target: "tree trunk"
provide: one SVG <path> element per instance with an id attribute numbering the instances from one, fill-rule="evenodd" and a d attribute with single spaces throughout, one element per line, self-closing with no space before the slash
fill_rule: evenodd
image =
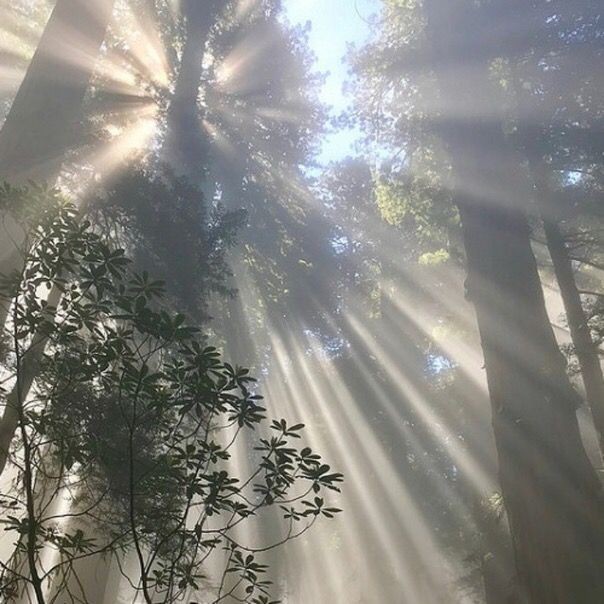
<path id="1" fill-rule="evenodd" d="M 501 487 L 511 527 L 519 576 L 533 603 L 587 603 L 598 601 L 604 594 L 600 569 L 603 559 L 601 486 L 585 453 L 578 428 L 575 397 L 564 371 L 564 364 L 547 317 L 535 261 L 528 237 L 528 226 L 522 214 L 503 215 L 488 208 L 462 206 L 463 229 L 472 286 L 468 288 L 477 312 L 493 413 L 493 423 L 498 453 Z"/>
<path id="2" fill-rule="evenodd" d="M 547 205 L 549 188 L 545 166 L 533 166 L 532 171 L 537 191 L 538 201 L 548 249 L 553 265 L 564 307 L 568 325 L 580 368 L 586 396 L 598 436 L 601 451 L 604 455 L 604 379 L 597 347 L 592 339 L 586 316 L 576 283 L 573 269 L 564 237 L 559 225 L 548 209 Z"/>
<path id="3" fill-rule="evenodd" d="M 0 176 L 13 182 L 24 182 L 28 180 L 53 182 L 57 176 L 66 150 L 76 144 L 82 103 L 112 12 L 113 0 L 58 0 L 0 133 Z"/>
<path id="4" fill-rule="evenodd" d="M 58 0 L 0 133 L 0 177 L 17 183 L 31 180 L 52 182 L 57 178 L 66 150 L 76 142 L 76 133 L 80 118 L 81 107 L 112 12 L 113 0 Z M 15 405 L 15 393 L 11 392 L 7 397 L 4 412 L 0 422 L 0 475 L 4 469 L 17 424 L 17 409 Z M 20 242 L 9 236 L 0 238 L 0 273 L 8 274 L 19 267 L 22 257 L 18 250 Z M 26 396 L 37 371 L 38 357 L 44 345 L 42 336 L 37 346 L 40 351 L 32 354 L 24 364 L 24 383 L 22 387 Z M 0 306 L 0 326 L 4 326 L 8 309 Z M 54 297 L 61 295 L 53 290 Z"/>
<path id="5" fill-rule="evenodd" d="M 203 58 L 209 33 L 217 19 L 224 4 L 224 0 L 207 0 L 203 2 L 196 0 L 183 0 L 181 11 L 185 22 L 185 40 L 180 62 L 180 67 L 173 96 L 168 110 L 166 138 L 163 151 L 164 156 L 179 175 L 187 176 L 194 184 L 200 184 L 204 174 L 203 160 L 206 155 L 206 142 L 202 130 L 201 118 L 198 106 L 199 91 L 203 73 Z"/>
<path id="6" fill-rule="evenodd" d="M 54 184 L 67 150 L 76 145 L 83 101 L 112 12 L 113 0 L 57 0 L 34 55 L 0 132 L 0 181 L 7 180 L 14 184 L 25 183 L 30 180 L 39 183 Z M 20 255 L 15 251 L 14 242 L 21 243 L 24 237 L 7 216 L 3 228 L 7 230 L 0 238 L 0 273 L 8 274 L 20 266 Z M 4 326 L 7 312 L 0 306 L 0 326 Z"/>
<path id="7" fill-rule="evenodd" d="M 423 0 L 426 25 L 433 52 L 432 58 L 442 98 L 446 100 L 453 114 L 441 117 L 439 132 L 451 155 L 454 197 L 459 208 L 468 267 L 467 291 L 476 310 L 490 395 L 502 493 L 510 525 L 519 579 L 532 604 L 587 604 L 604 601 L 604 545 L 602 487 L 584 449 L 575 412 L 579 401 L 565 372 L 565 362 L 557 344 L 547 313 L 536 263 L 530 242 L 530 231 L 524 208 L 531 194 L 519 161 L 505 140 L 501 121 L 491 114 L 498 111 L 498 100 L 489 83 L 488 56 L 478 56 L 470 40 L 482 31 L 476 25 L 474 4 L 463 0 Z M 455 59 L 463 66 L 464 82 L 460 85 Z"/>
<path id="8" fill-rule="evenodd" d="M 26 399 L 29 391 L 38 372 L 47 339 L 45 335 L 38 333 L 34 337 L 30 346 L 23 356 L 20 371 L 19 384 L 14 386 L 10 393 L 6 396 L 4 410 L 0 422 L 0 476 L 4 470 L 9 457 L 10 447 L 18 427 L 22 401 Z M 48 305 L 54 307 L 58 305 L 62 294 L 57 287 L 53 287 L 47 301 Z"/>

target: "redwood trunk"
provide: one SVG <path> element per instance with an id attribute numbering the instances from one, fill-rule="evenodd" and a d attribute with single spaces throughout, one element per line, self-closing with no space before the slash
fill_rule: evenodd
<path id="1" fill-rule="evenodd" d="M 0 420 L 0 476 L 4 470 L 9 457 L 10 447 L 18 427 L 22 404 L 25 399 L 38 373 L 47 338 L 42 334 L 37 334 L 23 356 L 19 370 L 19 381 L 5 398 L 4 411 Z M 50 306 L 57 306 L 62 295 L 58 287 L 53 287 L 47 301 Z"/>
<path id="2" fill-rule="evenodd" d="M 189 177 L 193 183 L 199 184 L 204 174 L 203 160 L 206 156 L 205 137 L 202 131 L 202 119 L 198 102 L 203 73 L 203 58 L 210 30 L 218 17 L 220 9 L 224 2 L 220 0 L 209 0 L 202 2 L 195 0 L 184 0 L 181 9 L 185 24 L 185 40 L 174 92 L 168 111 L 166 141 L 164 147 L 164 155 L 168 161 L 179 174 Z"/>
<path id="3" fill-rule="evenodd" d="M 604 452 L 604 378 L 599 358 L 598 350 L 592 339 L 579 292 L 577 288 L 571 263 L 563 236 L 557 223 L 544 217 L 543 221 L 547 243 L 564 305 L 572 340 L 579 363 L 586 394 L 598 435 L 601 451 Z"/>
<path id="4" fill-rule="evenodd" d="M 66 150 L 76 144 L 82 104 L 112 12 L 113 0 L 58 0 L 0 133 L 0 176 L 9 180 L 23 182 L 29 179 L 39 182 L 44 181 L 51 183 L 56 179 Z"/>
<path id="5" fill-rule="evenodd" d="M 14 184 L 30 181 L 52 185 L 58 176 L 66 151 L 77 144 L 83 99 L 93 73 L 95 63 L 112 14 L 113 0 L 57 0 L 34 55 L 0 132 L 0 181 L 7 180 Z M 8 218 L 3 228 L 8 230 L 0 235 L 0 273 L 8 274 L 20 266 L 20 256 L 14 248 L 14 241 L 19 245 L 23 239 L 23 234 Z M 4 326 L 7 310 L 0 306 L 0 326 Z"/>
<path id="6" fill-rule="evenodd" d="M 56 180 L 67 149 L 75 145 L 83 100 L 112 14 L 113 0 L 58 0 L 0 133 L 0 180 L 6 179 L 14 183 L 24 182 L 28 179 L 51 184 Z M 8 395 L 0 423 L 0 475 L 4 469 L 9 450 L 18 422 L 18 406 L 15 390 Z M 15 250 L 24 236 L 16 229 L 7 236 L 0 237 L 0 273 L 8 274 L 20 266 L 22 255 Z M 33 353 L 24 361 L 22 389 L 25 398 L 37 371 L 39 354 L 43 348 L 44 337 L 40 336 L 39 352 Z M 8 308 L 0 305 L 0 326 L 4 327 Z M 53 290 L 52 299 L 60 297 L 58 290 Z"/>

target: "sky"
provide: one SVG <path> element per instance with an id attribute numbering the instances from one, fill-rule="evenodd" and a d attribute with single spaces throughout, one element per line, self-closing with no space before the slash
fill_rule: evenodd
<path id="1" fill-rule="evenodd" d="M 317 58 L 316 70 L 323 73 L 329 72 L 321 93 L 321 100 L 332 108 L 331 115 L 335 116 L 345 109 L 351 100 L 344 94 L 342 89 L 347 76 L 347 67 L 343 62 L 348 42 L 361 46 L 369 34 L 369 26 L 366 21 L 378 10 L 379 0 L 285 0 L 284 4 L 288 20 L 293 24 L 304 24 L 310 21 L 311 27 L 309 35 L 310 46 Z M 323 142 L 319 161 L 325 164 L 352 154 L 354 142 L 358 139 L 359 133 L 353 129 L 342 131 L 328 135 Z"/>

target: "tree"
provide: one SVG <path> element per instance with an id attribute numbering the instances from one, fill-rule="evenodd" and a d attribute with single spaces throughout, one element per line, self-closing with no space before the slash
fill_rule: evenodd
<path id="1" fill-rule="evenodd" d="M 137 563 L 130 580 L 145 601 L 176 602 L 205 590 L 216 603 L 232 597 L 251 604 L 267 604 L 270 581 L 262 579 L 267 567 L 257 560 L 257 554 L 277 547 L 307 531 L 321 515 L 330 519 L 340 510 L 329 505 L 322 494 L 326 490 L 338 491 L 342 477 L 309 448 L 293 446 L 304 426 L 276 419 L 264 430 L 265 409 L 249 370 L 228 365 L 197 330 L 187 325 L 184 316 L 169 313 L 162 302 L 162 285 L 145 274 L 132 273 L 123 250 L 110 248 L 88 222 L 81 223 L 76 207 L 61 200 L 54 190 L 38 195 L 35 205 L 26 190 L 5 189 L 3 193 L 13 204 L 12 212 L 29 223 L 23 271 L 2 280 L 2 300 L 11 303 L 11 340 L 5 362 L 5 384 L 16 382 L 19 396 L 25 357 L 36 353 L 37 335 L 44 333 L 47 344 L 39 363 L 39 373 L 31 396 L 3 401 L 16 407 L 19 441 L 13 443 L 11 461 L 18 470 L 15 489 L 1 497 L 5 528 L 16 535 L 14 559 L 3 564 L 1 591 L 10 597 L 31 589 L 38 604 L 72 598 L 93 603 L 97 595 L 71 591 L 77 586 L 77 561 L 102 554 L 115 556 L 121 567 L 130 552 Z M 249 544 L 241 536 L 244 525 L 272 509 L 282 510 L 282 535 L 273 543 Z M 245 432 L 249 432 L 257 460 L 250 474 L 239 476 L 229 460 Z M 56 308 L 50 308 L 43 292 L 58 286 L 64 293 Z M 53 504 L 67 496 L 73 503 L 68 511 L 59 511 Z M 47 566 L 44 552 L 49 549 L 58 553 Z M 53 597 L 47 593 L 46 582 L 56 585 Z M 78 519 L 77 528 L 65 521 Z"/>
<path id="2" fill-rule="evenodd" d="M 199 183 L 207 167 L 207 142 L 201 127 L 202 116 L 199 100 L 199 93 L 202 81 L 204 56 L 209 33 L 227 4 L 229 0 L 212 0 L 202 3 L 189 0 L 182 3 L 181 12 L 185 24 L 184 43 L 174 90 L 168 109 L 166 138 L 164 142 L 164 154 L 178 172 L 187 176 L 195 183 Z"/>
<path id="3" fill-rule="evenodd" d="M 226 283 L 232 272 L 226 260 L 227 250 L 233 246 L 246 219 L 246 212 L 242 210 L 227 211 L 222 204 L 211 204 L 200 189 L 185 176 L 176 176 L 169 166 L 152 163 L 132 166 L 113 178 L 105 181 L 89 199 L 87 216 L 111 239 L 128 251 L 139 271 L 152 271 L 165 282 L 167 291 L 175 307 L 184 311 L 201 323 L 210 321 L 209 306 L 212 295 L 216 295 L 221 301 L 234 295 L 234 291 Z"/>
<path id="4" fill-rule="evenodd" d="M 272 329 L 281 329 L 284 317 L 304 317 L 307 325 L 325 322 L 308 298 L 315 296 L 328 303 L 329 278 L 326 270 L 333 257 L 329 242 L 329 224 L 321 214 L 321 209 L 313 205 L 309 189 L 312 179 L 301 171 L 301 166 L 312 165 L 318 136 L 323 128 L 325 116 L 316 96 L 320 78 L 313 73 L 306 32 L 289 28 L 278 20 L 278 11 L 258 11 L 249 24 L 227 21 L 214 43 L 214 63 L 212 76 L 206 84 L 205 95 L 207 106 L 206 119 L 210 133 L 212 154 L 209 176 L 224 203 L 242 205 L 247 211 L 247 227 L 240 235 L 240 251 L 233 259 L 237 277 L 262 285 L 259 314 L 267 314 L 274 323 Z M 239 66 L 244 49 L 257 49 Z"/>
<path id="5" fill-rule="evenodd" d="M 531 246 L 526 209 L 531 190 L 523 176 L 522 164 L 504 137 L 501 102 L 490 83 L 489 65 L 500 54 L 498 23 L 485 17 L 488 11 L 463 2 L 425 1 L 421 3 L 388 3 L 383 49 L 377 57 L 380 67 L 365 65 L 367 75 L 382 84 L 372 88 L 376 95 L 388 89 L 384 109 L 377 115 L 383 132 L 388 120 L 399 120 L 394 135 L 401 146 L 408 123 L 413 134 L 430 133 L 442 140 L 450 158 L 453 198 L 459 210 L 468 269 L 467 291 L 477 313 L 491 401 L 502 491 L 511 529 L 518 572 L 532 602 L 589 602 L 603 593 L 599 570 L 604 549 L 600 501 L 601 485 L 584 451 L 576 418 L 577 397 L 565 375 L 565 367 L 546 312 L 540 280 Z M 407 27 L 421 20 L 426 28 Z M 425 96 L 413 96 L 418 87 Z M 463 66 L 463 85 L 459 80 Z"/>
<path id="6" fill-rule="evenodd" d="M 489 604 L 506 602 L 512 593 L 514 572 L 508 533 L 500 512 L 495 515 L 492 502 L 501 500 L 495 478 L 496 462 L 490 439 L 490 419 L 484 394 L 467 378 L 474 362 L 456 350 L 471 337 L 464 314 L 462 277 L 456 269 L 454 247 L 449 245 L 456 230 L 455 209 L 447 199 L 447 191 L 422 185 L 422 172 L 413 171 L 414 179 L 396 179 L 396 174 L 380 174 L 378 183 L 367 159 L 359 157 L 338 162 L 324 171 L 320 195 L 332 218 L 340 273 L 333 287 L 339 286 L 340 346 L 328 349 L 334 358 L 331 362 L 363 411 L 364 421 L 379 437 L 382 448 L 389 453 L 413 500 L 425 502 L 421 509 L 426 523 L 439 537 L 439 547 L 453 567 L 452 576 L 445 584 L 448 596 L 441 596 L 435 586 L 441 577 L 430 577 L 430 591 L 424 591 L 421 578 L 430 563 L 406 561 L 405 570 L 414 569 L 403 587 L 393 577 L 380 579 L 387 585 L 381 597 L 388 601 L 402 598 L 431 601 L 443 597 L 452 601 L 465 600 L 483 602 L 485 590 Z M 372 547 L 374 535 L 364 535 L 365 548 Z M 449 249 L 452 253 L 449 260 L 433 251 Z M 362 333 L 355 332 L 351 319 L 364 327 Z M 371 576 L 381 576 L 382 568 L 371 570 Z"/>
<path id="7" fill-rule="evenodd" d="M 0 132 L 0 179 L 16 182 L 31 180 L 53 184 L 59 173 L 66 151 L 78 145 L 79 126 L 83 116 L 81 111 L 83 102 L 112 13 L 113 0 L 58 0 L 46 26 L 44 32 Z M 6 274 L 18 266 L 19 258 L 12 257 L 4 247 L 9 238 L 23 236 L 11 225 L 10 218 L 3 227 L 8 230 L 8 237 L 2 237 L 0 245 L 0 270 Z M 4 324 L 5 316 L 0 313 L 0 325 Z"/>
<path id="8" fill-rule="evenodd" d="M 170 292 L 180 307 L 194 312 L 199 319 L 207 320 L 206 306 L 211 291 L 227 292 L 222 283 L 228 271 L 224 258 L 225 248 L 232 244 L 235 232 L 245 218 L 242 212 L 225 212 L 219 207 L 208 209 L 200 189 L 177 178 L 163 167 L 155 167 L 156 175 L 149 169 L 131 168 L 116 178 L 105 178 L 93 201 L 101 201 L 98 209 L 93 202 L 87 204 L 91 217 L 97 209 L 101 211 L 106 225 L 109 217 L 108 207 L 113 218 L 112 228 L 124 226 L 124 220 L 136 223 L 138 239 L 130 239 L 130 247 L 137 247 L 139 264 L 154 262 L 166 263 Z M 9 134 L 17 123 L 23 124 L 28 97 L 34 99 L 31 111 L 37 112 L 34 92 L 43 93 L 44 78 L 50 74 L 60 83 L 49 94 L 59 94 L 55 100 L 61 104 L 61 109 L 71 110 L 64 119 L 75 119 L 73 126 L 78 123 L 79 110 L 94 67 L 96 56 L 91 50 L 101 45 L 113 5 L 102 0 L 99 5 L 89 4 L 80 8 L 85 14 L 70 13 L 68 5 L 58 4 L 52 16 L 44 38 L 32 62 L 31 72 L 16 99 L 6 122 Z M 5 414 L 0 421 L 0 472 L 4 468 L 6 448 L 15 430 L 15 415 Z M 211 15 L 190 3 L 185 8 L 191 13 L 187 15 L 193 44 L 201 26 L 211 27 Z M 65 57 L 56 57 L 64 37 L 69 41 L 71 36 L 77 51 L 83 55 L 82 65 L 65 64 Z M 197 259 L 195 272 L 183 275 L 182 260 L 188 253 Z M 52 123 L 65 135 L 70 132 L 69 145 L 75 142 L 73 128 L 53 118 Z M 45 137 L 41 129 L 47 118 L 34 123 L 33 137 L 42 136 L 45 142 L 54 140 L 52 136 Z M 2 269 L 6 275 L 18 267 L 19 261 L 14 253 Z M 201 43 L 197 57 L 200 66 L 195 66 L 195 57 L 188 57 L 187 69 L 194 67 L 201 73 L 201 53 L 205 43 Z M 184 76 L 185 86 L 197 90 L 199 83 L 192 74 Z M 186 106 L 189 113 L 194 112 L 197 105 L 196 95 L 189 91 L 185 96 L 195 107 Z M 12 236 L 18 240 L 27 236 L 18 225 L 12 225 Z M 29 382 L 33 381 L 36 372 L 35 363 L 30 360 Z M 50 297 L 54 304 L 61 295 L 59 291 L 52 291 Z M 57 152 L 55 166 L 57 173 L 63 156 Z M 179 254 L 165 254 L 170 247 L 179 247 Z M 9 212 L 3 212 L 9 225 L 13 223 Z M 36 172 L 35 177 L 43 180 L 45 172 Z M 169 237 L 167 227 L 171 222 L 174 226 Z M 78 20 L 74 26 L 68 19 L 75 16 Z M 138 192 L 131 189 L 134 182 L 138 187 Z M 158 232 L 158 224 L 163 228 L 162 236 Z M 120 235 L 124 236 L 126 229 L 121 229 Z M 80 25 L 84 32 L 77 33 Z M 40 349 L 44 339 L 40 336 Z M 44 113 L 35 117 L 44 118 Z"/>
<path id="9" fill-rule="evenodd" d="M 598 44 L 600 13 L 595 3 L 589 2 L 571 2 L 564 6 L 548 7 L 537 1 L 524 15 L 536 23 L 535 30 L 537 34 L 531 48 L 508 53 L 499 61 L 498 76 L 510 107 L 508 135 L 525 156 L 531 179 L 534 183 L 537 212 L 542 222 L 545 239 L 564 306 L 567 322 L 595 426 L 603 451 L 604 419 L 604 381 L 597 347 L 592 339 L 580 292 L 576 282 L 568 245 L 572 243 L 572 231 L 588 231 L 589 227 L 577 221 L 583 216 L 593 222 L 592 229 L 599 226 L 596 213 L 592 209 L 594 192 L 597 196 L 598 167 L 603 148 L 590 131 L 598 131 L 604 110 L 599 99 L 595 65 L 603 56 Z M 568 174 L 580 175 L 578 186 L 568 186 Z"/>
<path id="10" fill-rule="evenodd" d="M 82 117 L 81 107 L 112 12 L 113 1 L 97 0 L 93 2 L 58 0 L 0 132 L 0 175 L 4 178 L 22 182 L 28 179 L 51 182 L 56 178 L 66 150 L 77 145 L 77 125 Z"/>
<path id="11" fill-rule="evenodd" d="M 574 351 L 577 358 L 585 391 L 599 440 L 601 452 L 604 452 L 604 380 L 598 348 L 592 337 L 587 316 L 576 281 L 571 259 L 563 231 L 555 218 L 551 216 L 552 210 L 548 206 L 554 189 L 550 185 L 550 180 L 547 167 L 541 165 L 533 166 L 532 174 L 535 178 L 536 187 L 546 241 L 563 302 Z"/>

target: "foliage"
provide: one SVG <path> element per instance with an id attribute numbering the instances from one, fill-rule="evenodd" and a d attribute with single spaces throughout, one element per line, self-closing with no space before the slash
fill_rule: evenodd
<path id="1" fill-rule="evenodd" d="M 433 174 L 431 184 L 429 171 L 420 178 L 394 173 L 379 179 L 375 186 L 377 204 L 382 217 L 389 225 L 398 227 L 406 233 L 413 233 L 418 255 L 436 253 L 444 247 L 446 254 L 451 245 L 452 234 L 456 232 L 459 222 L 457 212 L 450 200 L 450 196 L 437 177 Z"/>
<path id="2" fill-rule="evenodd" d="M 318 137 L 325 127 L 326 115 L 318 100 L 318 88 L 323 78 L 312 70 L 313 57 L 308 47 L 308 31 L 290 27 L 273 12 L 254 10 L 242 20 L 234 15 L 217 34 L 212 43 L 212 62 L 203 93 L 213 146 L 210 176 L 227 207 L 240 203 L 247 209 L 249 226 L 241 236 L 240 256 L 236 262 L 255 282 L 262 283 L 261 301 L 277 315 L 290 315 L 293 309 L 310 313 L 312 305 L 302 302 L 310 290 L 320 291 L 318 267 L 324 266 L 330 252 L 326 237 L 326 224 L 308 197 L 308 177 L 301 171 L 301 166 L 311 166 L 318 147 Z M 238 70 L 236 58 L 247 50 L 251 50 L 243 68 Z"/>
<path id="3" fill-rule="evenodd" d="M 278 0 L 244 3 L 222 0 L 209 32 L 201 73 L 198 98 L 194 108 L 195 124 L 204 123 L 196 135 L 203 137 L 203 153 L 187 158 L 197 166 L 200 178 L 193 181 L 203 189 L 205 210 L 193 204 L 194 212 L 204 214 L 204 224 L 194 238 L 193 247 L 184 247 L 189 237 L 172 236 L 174 217 L 179 209 L 163 199 L 154 224 L 158 227 L 144 233 L 137 226 L 148 221 L 149 209 L 144 200 L 130 211 L 128 224 L 136 225 L 137 234 L 151 234 L 151 240 L 138 239 L 139 249 L 144 250 L 147 262 L 166 282 L 169 294 L 187 298 L 180 306 L 190 314 L 202 295 L 200 315 L 213 315 L 217 326 L 223 325 L 223 300 L 208 308 L 205 295 L 214 284 L 203 282 L 209 272 L 195 250 L 208 234 L 203 231 L 217 200 L 228 210 L 222 222 L 231 222 L 230 217 L 243 221 L 240 207 L 247 211 L 247 227 L 238 233 L 239 249 L 231 253 L 230 266 L 237 267 L 239 284 L 249 275 L 263 285 L 256 308 L 248 310 L 248 318 L 259 317 L 270 307 L 283 315 L 302 308 L 309 314 L 313 306 L 300 300 L 312 290 L 318 291 L 318 267 L 323 265 L 330 250 L 320 212 L 311 210 L 306 190 L 308 180 L 299 167 L 311 164 L 318 149 L 318 136 L 325 126 L 326 117 L 318 99 L 318 87 L 324 78 L 312 71 L 313 56 L 308 47 L 308 30 L 288 26 Z M 187 38 L 184 13 L 175 12 L 167 0 L 152 2 L 122 0 L 116 5 L 120 18 L 113 24 L 107 51 L 97 75 L 87 110 L 92 137 L 108 143 L 107 128 L 127 132 L 130 124 L 138 118 L 137 103 L 141 103 L 142 115 L 154 108 L 158 129 L 158 146 L 150 145 L 146 158 L 148 174 L 158 170 L 155 155 L 170 164 L 170 121 Z M 152 74 L 142 73 L 136 42 L 149 37 L 167 63 L 167 84 L 162 88 Z M 142 79 L 134 94 L 115 94 L 115 83 L 108 81 L 116 65 Z M 190 211 L 183 214 L 184 233 L 191 233 L 198 220 L 189 221 Z M 234 289 L 220 282 L 217 289 L 227 294 Z M 191 280 L 191 268 L 200 272 Z M 313 315 L 308 322 L 316 323 L 319 319 Z M 136 215 L 140 208 L 144 215 L 139 219 Z M 160 246 L 150 244 L 159 237 Z M 228 280 L 230 270 L 221 273 Z M 136 199 L 130 190 L 127 199 Z"/>
<path id="4" fill-rule="evenodd" d="M 231 273 L 226 261 L 226 252 L 235 243 L 237 234 L 247 219 L 245 210 L 228 211 L 206 199 L 202 191 L 183 177 L 178 177 L 166 165 L 154 167 L 133 166 L 105 184 L 89 202 L 90 213 L 96 224 L 105 226 L 104 231 L 130 250 L 138 270 L 152 271 L 166 283 L 166 288 L 178 307 L 201 321 L 208 320 L 208 304 L 211 294 L 232 295 L 233 291 L 225 284 Z"/>
<path id="5" fill-rule="evenodd" d="M 0 289 L 3 304 L 10 305 L 10 348 L 3 371 L 2 406 L 13 405 L 18 413 L 18 436 L 11 445 L 11 461 L 16 473 L 13 488 L 0 497 L 5 529 L 16 536 L 13 559 L 2 565 L 2 591 L 10 596 L 31 585 L 39 603 L 76 597 L 87 602 L 87 594 L 66 593 L 82 559 L 102 554 L 114 556 L 123 568 L 128 554 L 137 561 L 136 571 L 128 578 L 146 601 L 176 602 L 205 589 L 215 603 L 231 598 L 252 604 L 268 604 L 270 582 L 257 554 L 299 537 L 321 517 L 331 518 L 340 511 L 328 503 L 323 492 L 338 491 L 343 475 L 332 471 L 312 449 L 296 444 L 304 426 L 281 419 L 268 422 L 261 398 L 247 369 L 231 366 L 183 316 L 165 310 L 163 284 L 133 270 L 124 250 L 112 248 L 55 190 L 35 189 L 45 204 L 18 203 L 27 199 L 27 190 L 5 186 L 2 191 L 3 211 L 10 205 L 28 235 L 21 249 L 26 261 L 22 270 L 2 277 Z M 271 543 L 251 545 L 240 538 L 249 522 L 271 509 L 282 510 L 281 536 Z M 236 473 L 232 458 L 242 441 L 251 443 L 249 473 Z M 28 397 L 21 389 L 34 363 L 38 376 Z M 45 601 L 42 586 L 52 581 L 60 592 Z M 59 290 L 62 295 L 56 304 L 48 303 L 48 293 Z M 55 505 L 67 498 L 72 504 L 67 512 Z M 213 577 L 205 569 L 219 569 Z M 49 549 L 57 556 L 45 557 Z"/>

